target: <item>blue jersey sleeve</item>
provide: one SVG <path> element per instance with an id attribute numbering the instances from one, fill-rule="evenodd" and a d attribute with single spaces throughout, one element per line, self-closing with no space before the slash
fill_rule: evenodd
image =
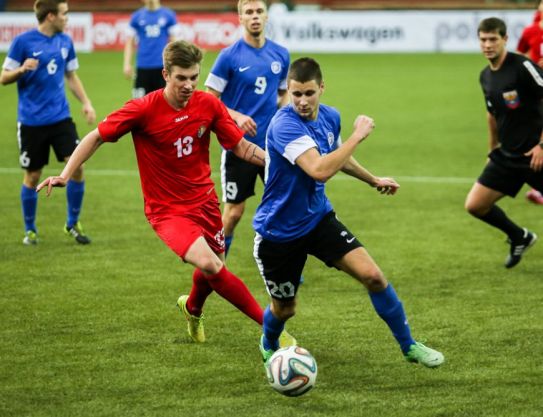
<path id="1" fill-rule="evenodd" d="M 210 87 L 222 93 L 228 83 L 232 77 L 232 73 L 231 60 L 228 54 L 223 49 L 219 54 L 210 72 L 210 76 L 206 82 L 206 86 Z M 221 79 L 217 81 L 217 77 Z M 215 77 L 211 77 L 212 74 Z"/>
<path id="2" fill-rule="evenodd" d="M 28 56 L 27 55 L 24 47 L 24 43 L 22 42 L 20 37 L 16 37 L 10 46 L 7 56 L 6 62 L 3 67 L 9 70 L 13 70 L 21 66 L 25 60 Z"/>
<path id="3" fill-rule="evenodd" d="M 66 61 L 66 67 L 65 72 L 69 72 L 77 70 L 79 66 L 74 46 L 73 42 L 70 37 L 68 39 L 69 43 L 68 54 Z"/>
<path id="4" fill-rule="evenodd" d="M 302 124 L 298 121 L 294 119 L 286 117 L 281 117 L 272 124 L 268 133 L 267 147 L 272 147 L 275 151 L 294 165 L 298 156 L 299 156 L 309 149 L 317 146 L 314 140 L 308 133 Z"/>

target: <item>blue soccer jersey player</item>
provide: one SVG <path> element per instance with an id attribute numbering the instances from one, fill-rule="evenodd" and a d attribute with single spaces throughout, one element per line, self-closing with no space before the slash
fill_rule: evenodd
<path id="1" fill-rule="evenodd" d="M 71 118 L 64 86 L 65 78 L 69 88 L 83 106 L 83 112 L 89 124 L 95 123 L 95 111 L 76 72 L 79 66 L 72 41 L 69 36 L 63 33 L 68 19 L 68 3 L 64 0 L 36 0 L 34 7 L 39 27 L 24 33 L 16 37 L 10 47 L 4 62 L 0 76 L 0 82 L 5 85 L 16 82 L 19 96 L 18 109 L 18 135 L 20 154 L 20 165 L 25 170 L 21 194 L 22 209 L 25 227 L 24 244 L 30 245 L 38 243 L 36 222 L 37 196 L 35 189 L 38 183 L 44 166 L 48 164 L 51 145 L 59 161 L 67 161 L 77 145 L 78 137 L 75 126 Z M 67 184 L 67 194 L 68 212 L 64 231 L 79 243 L 84 244 L 90 243 L 90 239 L 84 234 L 79 219 L 85 186 L 82 166 L 74 174 Z"/>
<path id="2" fill-rule="evenodd" d="M 223 101 L 232 117 L 245 132 L 245 138 L 261 147 L 264 146 L 266 131 L 270 121 L 279 106 L 287 105 L 286 84 L 286 77 L 290 61 L 289 54 L 285 48 L 266 38 L 264 33 L 267 20 L 267 11 L 266 2 L 259 0 L 239 0 L 238 5 L 239 18 L 243 31 L 242 39 L 221 51 L 205 83 L 208 90 Z M 244 212 L 246 199 L 254 195 L 257 175 L 263 179 L 264 173 L 263 169 L 248 163 L 235 156 L 232 152 L 223 151 L 221 165 L 221 177 L 224 207 L 222 219 L 224 225 L 226 248 L 227 254 L 232 241 L 234 230 Z"/>
<path id="3" fill-rule="evenodd" d="M 266 143 L 267 156 L 266 165 L 267 174 L 263 198 L 252 221 L 256 231 L 254 256 L 272 301 L 265 311 L 260 348 L 265 364 L 278 347 L 278 338 L 287 320 L 295 314 L 296 297 L 300 277 L 308 255 L 313 255 L 330 267 L 334 267 L 352 276 L 366 287 L 376 312 L 386 322 L 408 361 L 421 363 L 428 367 L 437 367 L 445 360 L 441 353 L 425 346 L 412 338 L 403 307 L 392 286 L 357 238 L 338 220 L 325 193 L 325 182 L 340 171 L 368 184 L 384 194 L 394 194 L 399 186 L 392 178 L 376 177 L 360 165 L 352 156 L 356 148 L 374 129 L 374 121 L 366 116 L 357 116 L 351 136 L 342 145 L 340 137 L 340 115 L 335 109 L 319 103 L 324 87 L 319 63 L 310 58 L 301 58 L 292 63 L 288 76 L 288 92 L 291 104 L 277 111 L 268 129 Z"/>
<path id="4" fill-rule="evenodd" d="M 169 41 L 174 40 L 177 28 L 177 19 L 174 11 L 161 5 L 159 0 L 143 0 L 144 6 L 132 14 L 129 25 L 124 51 L 124 64 L 123 71 L 126 77 L 134 80 L 134 87 L 132 93 L 133 98 L 138 98 L 165 86 L 165 82 L 162 72 L 162 52 Z M 137 46 L 136 67 L 136 74 L 134 74 L 132 63 L 134 52 Z"/>

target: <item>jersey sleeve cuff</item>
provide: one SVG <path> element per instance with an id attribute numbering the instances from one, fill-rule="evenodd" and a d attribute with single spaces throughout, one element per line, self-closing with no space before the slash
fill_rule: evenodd
<path id="1" fill-rule="evenodd" d="M 210 73 L 207 78 L 205 82 L 205 86 L 210 88 L 221 93 L 224 91 L 228 83 L 228 81 L 211 73 Z"/>
<path id="2" fill-rule="evenodd" d="M 318 148 L 315 142 L 309 135 L 305 135 L 289 143 L 286 147 L 284 151 L 283 155 L 293 166 L 298 157 L 309 149 L 314 148 Z"/>
<path id="3" fill-rule="evenodd" d="M 2 68 L 10 71 L 15 70 L 21 66 L 21 63 L 9 57 L 6 57 L 3 64 Z"/>

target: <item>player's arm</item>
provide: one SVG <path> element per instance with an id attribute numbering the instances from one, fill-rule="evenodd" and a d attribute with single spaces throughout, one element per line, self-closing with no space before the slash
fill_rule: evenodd
<path id="1" fill-rule="evenodd" d="M 39 62 L 37 59 L 31 58 L 27 58 L 22 65 L 15 69 L 11 70 L 3 68 L 0 74 L 0 83 L 3 85 L 7 85 L 17 81 L 27 72 L 36 70 L 38 66 Z"/>
<path id="2" fill-rule="evenodd" d="M 372 174 L 365 168 L 358 163 L 355 158 L 351 156 L 347 161 L 341 170 L 343 172 L 368 184 L 372 187 L 377 189 L 382 194 L 394 194 L 400 186 L 394 179 L 386 177 L 377 177 Z"/>
<path id="3" fill-rule="evenodd" d="M 82 111 L 86 119 L 89 124 L 93 124 L 96 119 L 96 113 L 86 93 L 82 83 L 75 71 L 68 71 L 65 75 L 67 80 L 69 89 L 74 95 L 82 104 Z"/>
<path id="4" fill-rule="evenodd" d="M 134 73 L 132 65 L 134 53 L 136 46 L 136 39 L 135 35 L 130 35 L 132 36 L 127 36 L 126 41 L 124 48 L 123 59 L 123 73 L 127 79 L 133 79 Z"/>
<path id="5" fill-rule="evenodd" d="M 251 136 L 255 136 L 257 132 L 257 126 L 255 121 L 249 116 L 243 114 L 233 109 L 226 107 L 227 110 L 230 116 L 236 123 L 239 127 Z M 207 92 L 211 93 L 216 97 L 220 99 L 222 93 L 208 86 L 206 88 Z"/>
<path id="6" fill-rule="evenodd" d="M 487 112 L 487 118 L 489 133 L 489 149 L 492 150 L 498 147 L 499 145 L 498 136 L 498 132 L 497 123 L 495 117 L 489 112 Z"/>
<path id="7" fill-rule="evenodd" d="M 366 116 L 358 116 L 354 123 L 354 129 L 351 135 L 340 147 L 326 155 L 321 155 L 315 147 L 310 148 L 297 157 L 296 164 L 308 175 L 314 179 L 321 182 L 325 182 L 342 169 L 352 156 L 358 144 L 360 143 L 370 134 L 374 127 L 373 119 Z"/>
<path id="8" fill-rule="evenodd" d="M 253 143 L 246 140 L 247 139 L 242 138 L 234 147 L 230 149 L 236 156 L 250 163 L 260 166 L 265 166 L 265 151 L 261 148 Z"/>
<path id="9" fill-rule="evenodd" d="M 49 177 L 39 184 L 35 190 L 39 192 L 42 188 L 47 187 L 46 194 L 50 196 L 53 187 L 64 187 L 73 174 L 83 163 L 89 159 L 103 142 L 97 128 L 90 132 L 83 138 L 70 157 L 63 170 L 59 176 L 53 176 Z"/>

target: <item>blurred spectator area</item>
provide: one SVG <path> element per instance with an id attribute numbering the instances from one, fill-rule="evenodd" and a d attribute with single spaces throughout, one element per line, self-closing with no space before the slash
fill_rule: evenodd
<path id="1" fill-rule="evenodd" d="M 430 1 L 426 0 L 286 0 L 285 3 L 292 9 L 316 9 L 345 10 L 408 9 L 535 9 L 535 1 L 531 0 L 437 0 Z M 70 11 L 114 11 L 123 12 L 132 11 L 142 6 L 141 0 L 68 0 Z M 162 0 L 162 5 L 170 7 L 178 11 L 236 11 L 237 0 Z M 6 0 L 5 11 L 31 11 L 35 0 Z"/>

